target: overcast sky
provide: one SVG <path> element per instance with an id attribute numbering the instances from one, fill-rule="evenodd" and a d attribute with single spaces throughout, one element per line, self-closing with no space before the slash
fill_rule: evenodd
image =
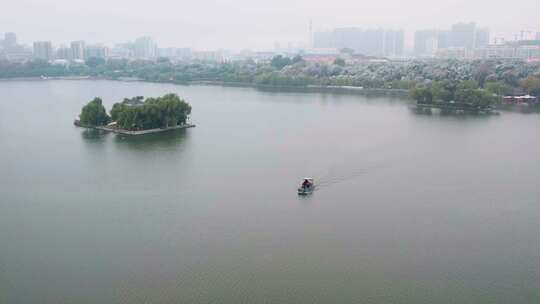
<path id="1" fill-rule="evenodd" d="M 381 1 L 345 0 L 320 1 L 314 0 L 278 0 L 268 1 L 246 0 L 155 0 L 149 1 L 119 0 L 2 0 L 0 15 L 0 32 L 15 31 L 22 42 L 29 43 L 35 40 L 51 40 L 56 43 L 73 40 L 82 40 L 109 44 L 131 40 L 141 35 L 150 35 L 162 46 L 190 47 L 198 49 L 213 49 L 224 48 L 237 49 L 248 48 L 259 49 L 272 48 L 275 42 L 285 45 L 291 41 L 307 42 L 309 19 L 313 20 L 313 30 L 329 29 L 334 27 L 351 26 L 366 28 L 388 27 L 406 29 L 409 42 L 415 29 L 428 28 L 446 28 L 456 22 L 475 22 L 480 26 L 491 28 L 492 37 L 502 35 L 509 37 L 521 30 L 540 31 L 540 0 L 520 0 L 508 1 L 486 0 L 388 0 Z"/>

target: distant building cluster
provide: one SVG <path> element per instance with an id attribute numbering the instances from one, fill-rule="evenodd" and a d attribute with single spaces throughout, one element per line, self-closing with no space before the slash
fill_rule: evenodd
<path id="1" fill-rule="evenodd" d="M 315 32 L 313 35 L 313 45 L 315 49 L 351 49 L 360 54 L 369 56 L 402 57 L 404 54 L 404 32 L 401 30 L 375 29 L 369 29 L 365 30 L 358 28 L 337 28 L 331 31 L 321 32 Z"/>
<path id="2" fill-rule="evenodd" d="M 12 61 L 19 61 L 29 59 L 32 55 L 32 50 L 27 47 L 22 46 L 18 43 L 16 33 L 10 32 L 4 34 L 4 39 L 0 41 L 0 59 L 4 59 Z"/>
<path id="3" fill-rule="evenodd" d="M 484 28 L 477 27 L 475 23 L 460 23 L 454 25 L 448 30 L 420 30 L 415 32 L 414 39 L 414 56 L 420 58 L 444 58 L 467 59 L 488 59 L 492 58 L 507 59 L 517 59 L 533 61 L 540 60 L 540 33 L 536 33 L 533 39 L 524 39 L 523 34 L 521 40 L 507 41 L 495 38 L 493 43 L 491 43 L 489 30 Z"/>
<path id="4" fill-rule="evenodd" d="M 473 54 L 474 50 L 488 46 L 490 41 L 490 34 L 488 29 L 482 28 L 478 28 L 475 23 L 460 23 L 452 25 L 449 30 L 420 30 L 415 32 L 414 39 L 414 55 L 417 57 L 434 57 L 440 54 L 453 53 L 466 55 Z"/>
<path id="5" fill-rule="evenodd" d="M 123 43 L 117 44 L 112 48 L 102 44 L 88 44 L 84 41 L 72 41 L 69 45 L 61 44 L 57 47 L 50 41 L 34 41 L 31 46 L 18 45 L 16 33 L 5 33 L 3 40 L 0 40 L 0 60 L 17 61 L 24 61 L 38 59 L 58 63 L 83 62 L 91 58 L 114 59 L 139 59 L 152 60 L 161 57 L 165 57 L 173 59 L 180 59 L 189 58 L 198 52 L 193 52 L 188 48 L 160 48 L 151 37 L 146 36 L 138 38 L 132 42 Z M 216 59 L 220 59 L 218 55 L 211 56 L 206 52 L 201 56 Z"/>
<path id="6" fill-rule="evenodd" d="M 160 48 L 151 36 L 140 37 L 130 42 L 116 44 L 111 47 L 101 44 L 88 44 L 82 40 L 74 41 L 56 46 L 50 41 L 36 41 L 29 45 L 19 44 L 16 33 L 6 32 L 0 40 L 0 60 L 19 62 L 37 59 L 59 64 L 83 63 L 91 58 L 140 60 L 155 60 L 159 58 L 167 58 L 171 60 L 193 60 L 222 62 L 251 59 L 256 62 L 261 60 L 266 61 L 276 55 L 294 56 L 300 53 L 308 61 L 332 62 L 337 57 L 345 59 L 349 62 L 360 62 L 377 60 L 423 58 L 487 59 L 491 58 L 518 59 L 530 61 L 540 61 L 540 32 L 521 31 L 521 39 L 506 41 L 496 36 L 491 44 L 489 29 L 479 27 L 474 23 L 458 23 L 445 30 L 429 29 L 419 30 L 414 33 L 414 44 L 412 50 L 405 50 L 405 35 L 403 30 L 385 29 L 363 29 L 355 27 L 338 28 L 328 31 L 312 32 L 310 28 L 309 46 L 302 43 L 290 43 L 283 49 L 276 41 L 274 50 L 261 52 L 246 50 L 234 52 L 224 50 L 208 51 L 195 51 L 189 48 L 178 48 L 174 47 Z M 525 37 L 524 32 L 530 34 Z"/>

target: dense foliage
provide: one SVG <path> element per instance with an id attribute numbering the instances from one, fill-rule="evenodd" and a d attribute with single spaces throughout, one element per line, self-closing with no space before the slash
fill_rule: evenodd
<path id="1" fill-rule="evenodd" d="M 139 130 L 170 127 L 185 124 L 187 119 L 191 112 L 191 106 L 175 94 L 169 94 L 156 98 L 147 98 L 144 102 L 142 97 L 135 97 L 131 99 L 124 99 L 123 102 L 114 104 L 111 113 L 112 119 L 116 121 L 119 128 L 130 130 Z"/>
<path id="2" fill-rule="evenodd" d="M 497 99 L 495 94 L 479 87 L 477 82 L 470 80 L 455 82 L 444 80 L 445 81 L 433 82 L 427 85 L 419 85 L 411 90 L 411 97 L 416 100 L 418 104 L 429 104 L 436 103 L 442 105 L 451 105 L 460 104 L 461 106 L 465 106 L 479 108 L 485 108 L 490 106 L 495 103 Z"/>
<path id="3" fill-rule="evenodd" d="M 479 87 L 496 93 L 529 93 L 533 95 L 540 95 L 540 65 L 514 60 L 484 60 L 464 61 L 454 60 L 362 61 L 354 62 L 347 58 L 347 53 L 332 62 L 313 62 L 298 56 L 291 58 L 279 55 L 267 61 L 259 61 L 249 60 L 229 62 L 189 61 L 175 62 L 165 59 L 153 61 L 117 59 L 102 60 L 90 59 L 84 64 L 71 64 L 67 66 L 55 65 L 40 60 L 21 63 L 0 62 L 0 78 L 12 77 L 49 76 L 95 76 L 116 79 L 124 77 L 135 77 L 143 80 L 157 82 L 187 83 L 197 81 L 206 81 L 260 85 L 285 86 L 305 86 L 309 85 L 330 86 L 354 86 L 367 88 L 408 90 L 417 86 L 425 86 L 433 82 L 448 81 L 455 83 L 466 81 L 475 81 Z"/>
<path id="4" fill-rule="evenodd" d="M 111 118 L 107 114 L 106 110 L 102 104 L 102 100 L 96 97 L 91 101 L 83 107 L 80 116 L 80 124 L 84 126 L 101 126 L 107 124 Z"/>

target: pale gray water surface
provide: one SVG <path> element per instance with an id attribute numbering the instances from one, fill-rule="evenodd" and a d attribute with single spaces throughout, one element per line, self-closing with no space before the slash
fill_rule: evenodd
<path id="1" fill-rule="evenodd" d="M 412 115 L 403 101 L 384 98 L 283 92 L 265 92 L 244 88 L 94 81 L 0 81 L 0 303 L 535 303 L 540 301 L 540 116 L 506 113 L 498 117 L 466 118 Z M 154 96 L 174 91 L 192 104 L 194 129 L 132 138 L 86 131 L 71 124 L 83 104 L 95 96 L 102 96 L 108 107 L 122 98 L 135 95 Z M 320 182 L 320 189 L 308 197 L 298 197 L 295 190 L 302 176 L 314 176 Z"/>

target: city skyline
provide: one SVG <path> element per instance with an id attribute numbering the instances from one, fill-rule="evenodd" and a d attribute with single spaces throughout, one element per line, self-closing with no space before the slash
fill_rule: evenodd
<path id="1" fill-rule="evenodd" d="M 210 48 L 198 48 L 192 45 L 165 45 L 160 42 L 159 37 L 155 37 L 150 35 L 129 35 L 134 38 L 126 38 L 110 42 L 88 40 L 84 37 L 80 37 L 70 40 L 54 40 L 43 37 L 33 40 L 26 39 L 17 31 L 12 30 L 0 31 L 0 42 L 4 36 L 16 35 L 12 38 L 20 45 L 31 47 L 36 42 L 51 42 L 53 48 L 72 47 L 74 43 L 83 43 L 83 49 L 85 44 L 90 46 L 101 45 L 112 47 L 129 43 L 134 43 L 139 39 L 144 38 L 148 38 L 152 39 L 154 43 L 164 48 L 187 48 L 204 51 L 216 51 L 221 50 L 240 51 L 244 50 L 259 51 L 274 51 L 280 48 L 284 50 L 293 46 L 297 49 L 307 49 L 314 48 L 316 43 L 317 34 L 328 34 L 337 30 L 353 29 L 367 32 L 374 31 L 380 31 L 399 34 L 403 37 L 403 50 L 396 53 L 413 54 L 417 53 L 415 44 L 418 32 L 425 32 L 442 33 L 450 31 L 455 25 L 474 25 L 477 31 L 485 31 L 488 33 L 487 44 L 495 44 L 523 40 L 539 40 L 540 36 L 540 30 L 523 30 L 515 32 L 509 32 L 508 37 L 505 37 L 499 33 L 494 33 L 489 27 L 472 22 L 457 22 L 452 24 L 447 28 L 429 27 L 412 30 L 405 30 L 402 28 L 386 28 L 374 26 L 365 28 L 356 26 L 328 28 L 321 30 L 308 31 L 305 41 L 271 41 L 271 46 L 261 49 L 253 48 L 228 48 L 224 47 Z"/>
<path id="2" fill-rule="evenodd" d="M 540 31 L 540 22 L 535 14 L 539 5 L 534 0 L 520 0 L 512 5 L 520 5 L 520 11 L 508 9 L 508 5 L 482 0 L 471 3 L 463 0 L 452 1 L 448 0 L 439 1 L 436 6 L 425 0 L 412 0 L 405 3 L 395 0 L 379 3 L 365 4 L 350 0 L 339 0 L 329 3 L 301 0 L 255 3 L 244 0 L 238 0 L 233 3 L 220 0 L 201 0 L 196 3 L 172 2 L 165 0 L 157 0 L 150 3 L 134 3 L 124 0 L 109 2 L 98 0 L 91 2 L 56 0 L 41 1 L 33 0 L 23 0 L 8 5 L 6 13 L 0 20 L 0 31 L 13 31 L 19 33 L 22 42 L 30 44 L 34 41 L 46 39 L 55 42 L 66 42 L 84 39 L 91 42 L 109 44 L 135 39 L 139 36 L 152 36 L 161 45 L 169 47 L 190 47 L 203 50 L 216 49 L 271 49 L 276 41 L 283 45 L 292 42 L 307 42 L 310 19 L 315 31 L 346 27 L 403 29 L 406 33 L 406 48 L 412 44 L 412 36 L 415 30 L 431 28 L 442 29 L 459 22 L 475 22 L 489 28 L 492 33 L 510 40 L 514 34 L 521 31 Z"/>

